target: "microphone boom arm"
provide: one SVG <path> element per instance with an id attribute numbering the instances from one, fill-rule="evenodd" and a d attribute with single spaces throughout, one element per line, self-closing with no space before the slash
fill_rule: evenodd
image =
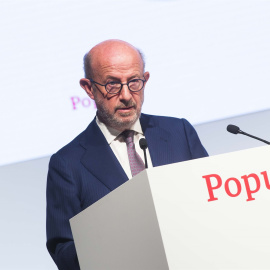
<path id="1" fill-rule="evenodd" d="M 256 139 L 269 145 L 270 145 L 270 142 L 267 141 L 257 137 L 249 134 L 240 130 L 239 129 L 239 133 L 250 137 Z"/>

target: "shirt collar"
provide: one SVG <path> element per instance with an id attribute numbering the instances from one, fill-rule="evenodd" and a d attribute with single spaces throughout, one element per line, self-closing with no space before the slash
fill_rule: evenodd
<path id="1" fill-rule="evenodd" d="M 109 144 L 110 144 L 115 140 L 117 139 L 118 135 L 122 133 L 122 132 L 115 129 L 111 127 L 106 126 L 104 123 L 99 120 L 98 116 L 96 116 L 96 122 L 106 139 L 108 143 Z M 143 133 L 139 119 L 140 118 L 138 118 L 135 123 L 131 126 L 130 130 L 134 130 L 136 135 L 138 132 L 139 134 L 143 134 Z"/>

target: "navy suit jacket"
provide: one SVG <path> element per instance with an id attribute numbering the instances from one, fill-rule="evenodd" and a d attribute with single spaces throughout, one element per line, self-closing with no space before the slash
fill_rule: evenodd
<path id="1" fill-rule="evenodd" d="M 90 124 L 85 131 L 51 157 L 49 168 L 47 184 L 47 246 L 48 250 L 59 269 L 68 270 L 80 269 L 79 266 L 72 235 L 69 220 L 71 218 L 110 192 L 128 180 L 127 176 L 107 142 L 103 134 L 97 125 L 95 119 Z M 140 120 L 143 132 L 146 138 L 153 166 L 157 166 L 184 161 L 207 156 L 207 153 L 201 143 L 194 129 L 187 120 L 168 117 L 146 115 L 142 114 Z"/>

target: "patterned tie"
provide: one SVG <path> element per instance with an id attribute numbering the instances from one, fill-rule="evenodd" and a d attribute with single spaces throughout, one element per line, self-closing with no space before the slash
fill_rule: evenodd
<path id="1" fill-rule="evenodd" d="M 134 136 L 134 131 L 132 130 L 127 130 L 122 133 L 124 137 L 125 141 L 127 145 L 127 149 L 129 160 L 132 176 L 134 176 L 140 172 L 145 169 L 145 167 L 144 163 L 138 154 L 135 150 L 135 145 L 133 140 Z"/>

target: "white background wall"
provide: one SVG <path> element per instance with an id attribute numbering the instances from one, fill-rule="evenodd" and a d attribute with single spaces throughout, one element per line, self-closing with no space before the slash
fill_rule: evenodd
<path id="1" fill-rule="evenodd" d="M 270 128 L 268 124 L 270 116 L 269 93 L 270 1 L 213 1 L 156 1 L 152 0 L 110 1 L 0 1 L 0 35 L 1 39 L 0 62 L 0 121 L 1 125 L 0 156 L 0 184 L 1 216 L 0 269 L 56 269 L 46 250 L 45 219 L 46 202 L 45 197 L 47 168 L 49 156 L 70 140 L 86 127 L 95 114 L 94 104 L 89 102 L 77 83 L 83 75 L 82 66 L 82 55 L 98 42 L 108 38 L 119 38 L 129 41 L 143 50 L 146 56 L 147 69 L 152 74 L 147 88 L 143 112 L 186 118 L 195 125 L 200 137 L 210 155 L 218 154 L 263 145 L 263 144 L 241 135 L 228 134 L 225 127 L 230 123 L 239 125 L 242 130 L 270 140 Z M 73 106 L 70 97 L 78 97 L 81 102 Z"/>
<path id="2" fill-rule="evenodd" d="M 266 0 L 194 0 L 190 1 L 184 0 L 131 0 L 65 1 L 61 0 L 55 1 L 14 0 L 0 2 L 0 35 L 1 39 L 0 62 L 0 120 L 1 124 L 0 157 L 0 165 L 3 165 L 49 155 L 64 145 L 84 129 L 95 114 L 94 105 L 80 87 L 78 81 L 83 76 L 82 57 L 96 43 L 109 38 L 118 38 L 126 40 L 143 50 L 146 56 L 146 68 L 151 74 L 145 93 L 144 112 L 148 113 L 186 118 L 194 124 L 198 124 L 270 108 L 268 99 L 270 84 L 269 78 L 270 68 L 270 2 Z"/>

